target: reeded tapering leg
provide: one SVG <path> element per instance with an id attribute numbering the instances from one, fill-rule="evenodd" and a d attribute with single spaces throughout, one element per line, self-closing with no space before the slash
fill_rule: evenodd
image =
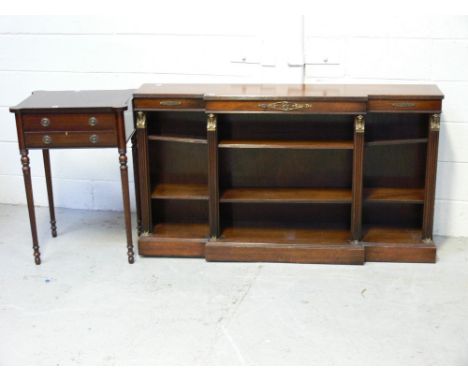
<path id="1" fill-rule="evenodd" d="M 130 201 L 129 196 L 128 171 L 126 151 L 125 149 L 119 149 L 119 158 L 121 175 L 123 198 L 123 203 L 125 219 L 125 223 L 127 240 L 127 248 L 128 262 L 133 265 L 134 262 L 134 254 L 132 238 L 131 221 Z"/>
<path id="2" fill-rule="evenodd" d="M 56 221 L 54 205 L 53 190 L 52 185 L 49 149 L 43 149 L 43 156 L 45 172 L 46 181 L 48 198 L 49 204 L 50 218 L 51 232 L 53 237 L 57 237 Z"/>
<path id="3" fill-rule="evenodd" d="M 135 195 L 136 200 L 137 220 L 137 230 L 138 236 L 142 233 L 142 223 L 140 207 L 140 198 L 139 179 L 138 156 L 138 148 L 137 143 L 136 134 L 134 134 L 131 139 L 132 145 L 132 149 L 133 165 L 134 173 Z"/>
<path id="4" fill-rule="evenodd" d="M 41 262 L 38 240 L 36 222 L 34 207 L 33 194 L 31 176 L 30 166 L 30 162 L 28 154 L 28 150 L 25 149 L 20 151 L 21 157 L 22 168 L 25 186 L 27 202 L 30 221 L 34 253 L 33 253 L 35 262 L 38 266 Z"/>

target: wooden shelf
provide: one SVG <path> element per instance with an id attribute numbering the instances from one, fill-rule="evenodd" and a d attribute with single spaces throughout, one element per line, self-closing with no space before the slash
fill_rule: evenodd
<path id="1" fill-rule="evenodd" d="M 221 193 L 220 202 L 229 203 L 248 203 L 252 202 L 263 203 L 346 203 L 351 203 L 352 199 L 351 189 L 334 189 L 328 188 L 324 189 L 306 188 L 234 188 L 225 190 Z"/>
<path id="2" fill-rule="evenodd" d="M 171 199 L 194 200 L 208 200 L 208 190 L 207 185 L 193 184 L 157 184 L 153 189 L 151 195 L 152 199 Z"/>
<path id="3" fill-rule="evenodd" d="M 153 135 L 148 135 L 148 139 L 154 141 L 159 141 L 176 142 L 183 143 L 202 144 L 207 144 L 207 139 L 197 138 L 199 137 L 179 136 L 157 135 L 151 134 Z"/>
<path id="4" fill-rule="evenodd" d="M 306 244 L 348 244 L 350 240 L 350 234 L 349 230 L 341 229 L 323 229 L 284 227 L 226 227 L 222 232 L 220 240 L 233 242 L 256 243 L 283 243 Z"/>
<path id="5" fill-rule="evenodd" d="M 332 141 L 315 141 L 299 140 L 301 141 L 287 140 L 221 140 L 218 146 L 221 148 L 231 148 L 254 149 L 262 148 L 265 149 L 340 149 L 353 150 L 354 145 L 352 140 Z"/>
<path id="6" fill-rule="evenodd" d="M 363 227 L 364 236 L 363 234 L 363 241 L 369 243 L 384 243 L 407 244 L 422 244 L 422 234 L 421 229 L 401 228 L 385 227 L 373 226 Z"/>
<path id="7" fill-rule="evenodd" d="M 196 239 L 206 239 L 209 235 L 209 228 L 208 224 L 184 223 L 161 223 L 153 226 L 153 235 L 162 238 L 173 238 Z"/>
<path id="8" fill-rule="evenodd" d="M 398 203 L 424 203 L 424 189 L 414 188 L 365 188 L 364 191 L 364 201 L 369 202 L 375 202 Z"/>
<path id="9" fill-rule="evenodd" d="M 423 143 L 427 143 L 428 142 L 428 138 L 415 138 L 411 139 L 404 139 L 382 140 L 378 140 L 370 141 L 366 142 L 366 146 L 379 146 L 396 145 L 417 144 Z"/>

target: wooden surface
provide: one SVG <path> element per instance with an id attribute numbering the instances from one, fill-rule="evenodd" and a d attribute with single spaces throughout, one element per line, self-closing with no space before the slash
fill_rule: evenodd
<path id="1" fill-rule="evenodd" d="M 427 238 L 431 235 L 435 178 L 436 134 L 428 129 L 431 114 L 440 112 L 443 95 L 435 85 L 348 85 L 168 84 L 146 84 L 135 92 L 134 107 L 147 113 L 148 121 L 142 141 L 148 151 L 146 184 L 151 184 L 147 203 L 153 211 L 148 217 L 150 226 L 160 227 L 140 237 L 140 249 L 145 255 L 166 256 L 203 256 L 210 261 L 272 261 L 361 264 L 365 261 L 400 261 L 431 262 L 435 261 L 435 245 Z M 206 123 L 209 112 L 216 123 Z M 361 129 L 357 119 L 365 121 Z"/>
<path id="2" fill-rule="evenodd" d="M 132 95 L 132 90 L 120 90 L 117 91 L 37 91 L 21 103 L 9 110 L 15 113 L 19 146 L 22 157 L 24 179 L 32 232 L 34 256 L 36 265 L 41 263 L 36 225 L 28 149 L 43 149 L 43 155 L 50 212 L 50 218 L 52 237 L 56 237 L 56 227 L 49 153 L 49 148 L 95 148 L 110 147 L 117 148 L 121 174 L 125 228 L 127 243 L 127 257 L 129 263 L 134 263 L 134 258 L 128 180 L 128 173 L 126 149 L 126 144 L 133 134 L 133 124 L 125 127 L 124 114 Z"/>
<path id="3" fill-rule="evenodd" d="M 292 99 L 309 99 L 307 98 L 334 100 L 361 100 L 386 98 L 393 99 L 442 99 L 443 95 L 436 85 L 413 85 L 371 84 L 367 85 L 341 84 L 324 85 L 320 84 L 196 84 L 144 84 L 134 92 L 134 98 L 166 97 L 170 95 L 174 98 L 234 99 L 281 99 L 285 98 Z"/>
<path id="4" fill-rule="evenodd" d="M 15 106 L 10 108 L 10 111 L 17 112 L 36 111 L 45 110 L 57 113 L 78 109 L 91 109 L 105 111 L 122 110 L 126 110 L 129 103 L 132 97 L 133 90 L 87 90 L 83 91 L 35 91 L 21 103 Z"/>
<path id="5" fill-rule="evenodd" d="M 208 185 L 192 184 L 159 184 L 154 187 L 152 192 L 151 197 L 155 199 L 197 199 L 208 200 Z"/>
<path id="6" fill-rule="evenodd" d="M 235 188 L 224 190 L 221 194 L 220 201 L 226 203 L 246 203 L 250 202 L 269 203 L 351 203 L 351 189 L 320 189 L 298 188 Z"/>
<path id="7" fill-rule="evenodd" d="M 365 201 L 370 202 L 388 202 L 411 203 L 424 203 L 424 189 L 406 188 L 387 188 L 379 187 L 377 188 L 368 188 L 364 190 L 364 197 Z"/>
<path id="8" fill-rule="evenodd" d="M 326 141 L 294 140 L 270 140 L 267 139 L 263 140 L 222 140 L 218 143 L 220 148 L 255 148 L 288 149 L 353 149 L 354 145 L 352 141 Z"/>

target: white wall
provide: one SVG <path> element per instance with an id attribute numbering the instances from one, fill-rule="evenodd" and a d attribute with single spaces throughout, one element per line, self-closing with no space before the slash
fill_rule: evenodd
<path id="1" fill-rule="evenodd" d="M 25 200 L 14 119 L 8 111 L 9 106 L 17 104 L 34 90 L 135 88 L 146 82 L 304 82 L 436 83 L 446 95 L 443 107 L 438 173 L 435 232 L 443 235 L 468 236 L 468 73 L 468 18 L 460 16 L 431 16 L 385 17 L 357 20 L 353 17 L 329 17 L 299 16 L 285 16 L 280 21 L 264 16 L 260 25 L 257 17 L 230 20 L 207 18 L 153 17 L 146 19 L 84 17 L 0 17 L 0 203 L 24 204 Z M 56 206 L 90 209 L 121 209 L 120 183 L 117 154 L 112 150 L 99 151 L 57 150 L 51 153 Z M 33 150 L 31 159 L 36 205 L 47 205 L 41 153 Z"/>

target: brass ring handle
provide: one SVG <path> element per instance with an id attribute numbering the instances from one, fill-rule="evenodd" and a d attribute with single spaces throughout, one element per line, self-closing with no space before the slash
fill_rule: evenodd
<path id="1" fill-rule="evenodd" d="M 92 127 L 97 125 L 98 121 L 96 117 L 93 116 L 89 118 L 88 121 L 89 126 L 93 126 Z"/>
<path id="2" fill-rule="evenodd" d="M 89 141 L 93 144 L 94 144 L 98 143 L 99 139 L 98 135 L 94 134 L 89 137 Z"/>
<path id="3" fill-rule="evenodd" d="M 42 142 L 47 145 L 51 144 L 52 142 L 52 137 L 48 135 L 44 135 L 42 139 Z"/>
<path id="4" fill-rule="evenodd" d="M 45 117 L 41 119 L 40 123 L 42 127 L 48 127 L 50 124 L 50 119 Z"/>

